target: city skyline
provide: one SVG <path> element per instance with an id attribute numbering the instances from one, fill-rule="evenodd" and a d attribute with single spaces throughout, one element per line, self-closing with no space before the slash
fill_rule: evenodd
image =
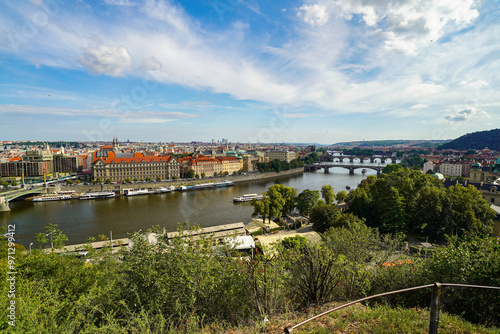
<path id="1" fill-rule="evenodd" d="M 346 141 L 393 139 L 453 139 L 468 133 L 495 128 L 500 118 L 500 57 L 500 22 L 497 18 L 500 5 L 494 2 L 468 0 L 424 2 L 418 0 L 370 2 L 362 0 L 344 1 L 276 1 L 271 3 L 255 1 L 221 0 L 195 2 L 112 0 L 99 1 L 32 0 L 22 3 L 4 0 L 0 17 L 0 140 L 47 140 L 106 141 L 115 136 L 133 141 L 190 142 L 226 138 L 233 142 L 294 142 L 328 144 Z"/>

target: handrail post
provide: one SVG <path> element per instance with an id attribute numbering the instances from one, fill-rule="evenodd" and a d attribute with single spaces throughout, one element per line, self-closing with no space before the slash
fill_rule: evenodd
<path id="1" fill-rule="evenodd" d="M 440 302 L 441 288 L 441 284 L 435 281 L 432 292 L 432 296 L 430 308 L 430 315 L 429 334 L 437 334 L 438 332 L 439 320 Z"/>

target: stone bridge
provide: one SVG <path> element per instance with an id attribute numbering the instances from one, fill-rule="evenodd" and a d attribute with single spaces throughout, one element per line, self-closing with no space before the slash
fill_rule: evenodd
<path id="1" fill-rule="evenodd" d="M 10 201 L 20 198 L 27 197 L 33 195 L 41 194 L 42 193 L 44 188 L 40 187 L 36 187 L 38 188 L 25 189 L 23 188 L 5 192 L 0 193 L 0 212 L 5 212 L 10 211 L 9 205 L 8 205 Z"/>
<path id="2" fill-rule="evenodd" d="M 304 165 L 304 172 L 314 172 L 320 169 L 324 169 L 325 174 L 329 173 L 329 169 L 333 167 L 339 167 L 348 169 L 350 175 L 354 175 L 354 170 L 359 169 L 369 169 L 377 171 L 377 175 L 381 175 L 382 169 L 387 165 L 375 166 L 371 166 L 366 164 L 360 163 L 356 164 L 356 163 L 347 164 L 343 163 L 323 163 L 321 164 L 308 164 Z"/>
<path id="3" fill-rule="evenodd" d="M 359 159 L 359 163 L 374 163 L 378 162 L 383 163 L 397 163 L 400 159 L 390 156 L 381 156 L 377 155 L 371 156 L 357 156 L 343 155 L 338 156 L 331 156 L 321 157 L 322 161 L 327 162 L 325 161 L 332 162 L 347 162 L 343 160 L 349 160 L 350 163 L 354 163 L 354 160 Z"/>

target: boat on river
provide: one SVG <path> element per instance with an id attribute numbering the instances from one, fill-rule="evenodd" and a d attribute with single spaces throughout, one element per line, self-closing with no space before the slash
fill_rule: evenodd
<path id="1" fill-rule="evenodd" d="M 170 186 L 168 187 L 160 187 L 152 189 L 149 189 L 149 193 L 152 194 L 158 194 L 170 192 L 175 190 L 175 188 L 174 186 Z"/>
<path id="2" fill-rule="evenodd" d="M 31 200 L 33 202 L 56 201 L 65 200 L 68 200 L 72 198 L 72 196 L 67 194 L 55 194 L 53 195 L 45 195 L 33 197 Z"/>
<path id="3" fill-rule="evenodd" d="M 146 195 L 150 193 L 151 192 L 147 189 L 137 189 L 129 188 L 127 189 L 123 189 L 123 195 L 128 196 Z"/>
<path id="4" fill-rule="evenodd" d="M 233 186 L 234 184 L 234 182 L 225 180 L 224 181 L 215 183 L 215 187 L 222 187 Z"/>
<path id="5" fill-rule="evenodd" d="M 261 200 L 263 197 L 263 195 L 253 194 L 247 194 L 233 198 L 233 202 L 247 202 L 251 201 L 255 199 L 257 200 Z"/>
<path id="6" fill-rule="evenodd" d="M 88 192 L 81 195 L 79 197 L 80 200 L 103 199 L 106 198 L 112 198 L 116 196 L 116 195 L 114 192 L 110 191 L 101 191 L 99 192 Z"/>

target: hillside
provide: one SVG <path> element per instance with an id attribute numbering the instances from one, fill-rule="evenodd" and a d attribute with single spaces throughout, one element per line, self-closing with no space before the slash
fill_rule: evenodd
<path id="1" fill-rule="evenodd" d="M 481 131 L 467 134 L 460 137 L 452 141 L 438 147 L 438 149 L 449 149 L 464 150 L 475 149 L 479 150 L 481 149 L 488 148 L 492 150 L 500 150 L 500 129 L 495 129 L 487 131 Z"/>

